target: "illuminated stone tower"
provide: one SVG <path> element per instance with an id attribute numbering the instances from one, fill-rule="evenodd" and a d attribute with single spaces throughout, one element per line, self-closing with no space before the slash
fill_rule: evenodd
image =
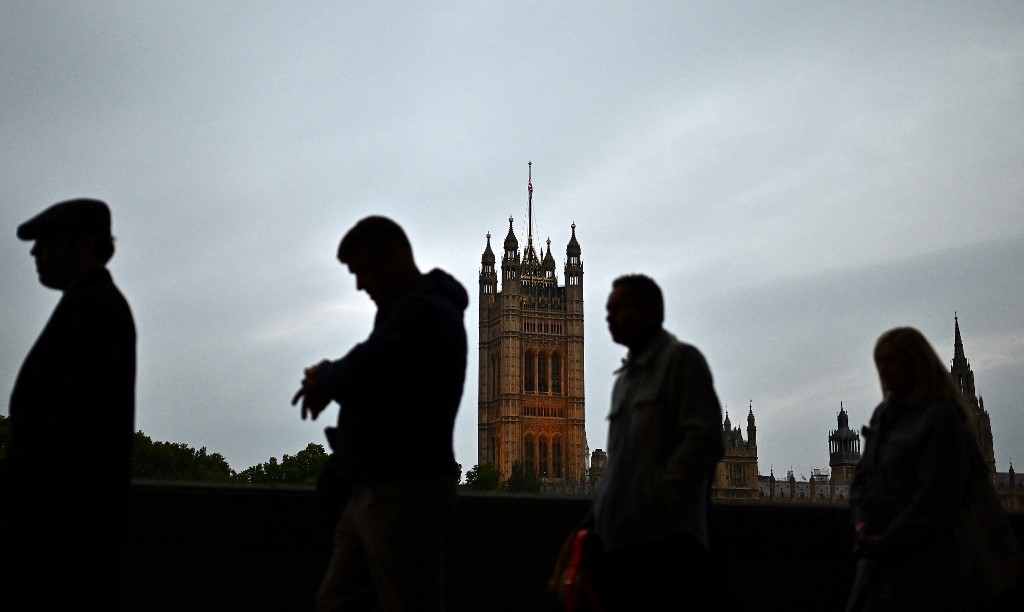
<path id="1" fill-rule="evenodd" d="M 559 286 L 550 238 L 538 254 L 533 243 L 532 162 L 529 163 L 527 241 L 521 254 L 510 216 L 500 263 L 500 289 L 498 283 L 499 270 L 488 232 L 479 278 L 479 338 L 478 465 L 494 464 L 503 482 L 508 480 L 514 462 L 519 462 L 540 477 L 543 486 L 550 489 L 570 489 L 585 486 L 588 452 L 585 426 L 583 272 L 581 253 L 573 222 L 564 265 L 565 286 Z"/>
<path id="2" fill-rule="evenodd" d="M 975 388 L 974 375 L 969 362 L 965 355 L 957 316 L 955 312 L 954 317 L 955 328 L 954 355 L 951 365 L 950 372 L 968 402 L 972 407 L 973 424 L 981 447 L 983 456 L 991 474 L 995 476 L 996 466 L 990 416 L 984 407 L 983 398 L 977 395 Z"/>

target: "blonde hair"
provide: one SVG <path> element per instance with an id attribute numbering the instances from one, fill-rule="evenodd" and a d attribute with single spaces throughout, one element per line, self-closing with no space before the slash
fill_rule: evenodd
<path id="1" fill-rule="evenodd" d="M 968 428 L 973 432 L 976 428 L 974 423 L 973 408 L 968 402 L 950 373 L 923 334 L 913 327 L 897 327 L 884 332 L 876 342 L 876 350 L 883 343 L 888 343 L 909 359 L 913 377 L 913 386 L 906 399 L 915 404 L 925 404 L 936 401 L 945 401 L 953 403 L 960 407 L 965 417 Z"/>

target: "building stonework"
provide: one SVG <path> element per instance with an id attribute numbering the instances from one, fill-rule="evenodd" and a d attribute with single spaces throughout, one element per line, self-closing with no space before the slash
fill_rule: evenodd
<path id="1" fill-rule="evenodd" d="M 950 372 L 972 409 L 973 424 L 984 459 L 988 467 L 998 495 L 1005 510 L 1015 512 L 1024 512 L 1024 477 L 1015 473 L 1011 463 L 1007 472 L 997 472 L 990 416 L 984 405 L 984 399 L 976 393 L 973 371 L 965 355 L 957 314 L 954 314 L 954 356 L 951 362 Z"/>
<path id="2" fill-rule="evenodd" d="M 747 424 L 747 437 L 745 441 L 739 426 L 733 428 L 726 409 L 722 433 L 725 452 L 723 459 L 718 463 L 712 487 L 712 499 L 736 499 L 755 500 L 760 498 L 755 419 L 753 414 L 752 401 L 748 407 Z"/>
<path id="3" fill-rule="evenodd" d="M 723 426 L 723 440 L 725 444 L 725 455 L 717 466 L 712 491 L 712 499 L 737 499 L 789 503 L 844 504 L 848 502 L 849 492 L 849 478 L 860 456 L 859 447 L 859 435 L 848 428 L 848 416 L 842 406 L 837 417 L 838 428 L 829 434 L 830 470 L 811 469 L 809 478 L 802 475 L 797 479 L 795 472 L 790 468 L 785 479 L 777 480 L 772 469 L 768 476 L 760 475 L 758 467 L 755 419 L 751 403 L 748 408 L 747 423 L 747 437 L 745 441 L 740 427 L 733 427 L 726 410 Z"/>
<path id="4" fill-rule="evenodd" d="M 954 319 L 955 328 L 954 339 L 954 356 L 951 362 L 950 373 L 957 383 L 960 390 L 972 408 L 973 426 L 977 435 L 978 442 L 981 447 L 983 456 L 991 474 L 996 474 L 996 466 L 990 416 L 984 407 L 984 401 L 976 393 L 974 381 L 974 374 L 965 355 L 957 315 Z"/>
<path id="5" fill-rule="evenodd" d="M 848 416 L 842 404 L 837 419 L 837 428 L 828 435 L 829 453 L 829 471 L 812 469 L 810 478 L 802 476 L 798 479 L 791 468 L 785 479 L 777 480 L 772 469 L 768 476 L 758 476 L 759 498 L 764 501 L 788 503 L 847 504 L 849 497 L 849 483 L 856 465 L 860 459 L 860 439 L 858 433 L 849 427 Z M 990 416 L 984 405 L 984 399 L 976 394 L 973 372 L 965 355 L 958 318 L 954 315 L 954 356 L 951 362 L 950 372 L 972 408 L 973 425 L 985 460 L 1004 509 L 1009 512 L 1024 512 L 1024 475 L 1017 474 L 1011 464 L 1006 472 L 997 472 L 994 451 Z M 740 496 L 729 488 L 727 476 L 735 471 L 738 461 L 747 461 L 751 452 L 756 465 L 756 448 L 751 407 L 748 430 L 748 441 L 744 443 L 738 427 L 726 435 L 727 445 L 726 456 L 718 466 L 714 498 L 736 498 Z M 726 415 L 725 431 L 729 432 L 730 426 Z"/>
<path id="6" fill-rule="evenodd" d="M 852 479 L 853 473 L 860 460 L 860 434 L 849 427 L 849 417 L 840 401 L 840 410 L 837 416 L 837 429 L 830 432 L 828 439 L 829 447 L 830 486 L 834 488 L 847 486 Z"/>
<path id="7" fill-rule="evenodd" d="M 550 239 L 538 250 L 533 241 L 532 162 L 528 183 L 528 212 L 526 244 L 521 251 L 511 216 L 499 263 L 492 248 L 490 232 L 481 259 L 479 286 L 478 465 L 492 464 L 505 484 L 517 462 L 540 478 L 543 491 L 590 493 L 602 473 L 608 454 L 598 448 L 591 457 L 585 430 L 583 267 L 575 223 L 571 223 L 564 267 L 565 285 L 559 285 Z M 849 416 L 840 402 L 836 429 L 828 433 L 829 470 L 811 469 L 809 478 L 790 469 L 784 479 L 776 479 L 773 468 L 767 476 L 759 473 L 755 419 L 752 403 L 748 406 L 746 440 L 740 427 L 733 427 L 726 410 L 722 431 L 725 453 L 715 471 L 711 498 L 787 503 L 848 504 L 851 477 L 860 458 L 860 434 L 849 426 Z M 954 315 L 954 353 L 950 371 L 973 410 L 973 425 L 1002 504 L 1007 511 L 1024 512 L 1024 477 L 1010 465 L 1007 472 L 997 472 L 990 416 L 975 389 L 974 374 L 964 352 L 958 317 Z"/>
<path id="8" fill-rule="evenodd" d="M 478 463 L 495 465 L 502 482 L 508 482 L 514 462 L 539 476 L 544 490 L 589 490 L 587 475 L 589 450 L 585 430 L 583 273 L 581 251 L 572 222 L 564 267 L 565 284 L 560 286 L 550 240 L 538 251 L 533 241 L 532 163 L 528 188 L 528 227 L 525 247 L 520 251 L 511 216 L 499 263 L 492 249 L 490 232 L 481 260 L 479 293 Z"/>

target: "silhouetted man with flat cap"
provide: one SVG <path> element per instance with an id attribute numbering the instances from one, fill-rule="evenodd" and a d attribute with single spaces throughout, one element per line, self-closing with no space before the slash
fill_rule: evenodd
<path id="1" fill-rule="evenodd" d="M 130 307 L 105 268 L 114 251 L 109 208 L 102 200 L 78 199 L 58 203 L 17 227 L 18 239 L 34 241 L 31 251 L 41 283 L 64 294 L 21 367 L 10 397 L 11 440 L 0 474 L 0 596 L 6 600 L 1 608 L 34 610 L 119 609 L 121 568 L 126 526 L 135 405 L 136 331 Z"/>

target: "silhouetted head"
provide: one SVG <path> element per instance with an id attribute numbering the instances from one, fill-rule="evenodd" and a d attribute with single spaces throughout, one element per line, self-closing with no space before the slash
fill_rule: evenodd
<path id="1" fill-rule="evenodd" d="M 638 274 L 619 276 L 612 282 L 612 289 L 606 304 L 606 320 L 613 340 L 633 350 L 639 350 L 661 330 L 664 317 L 664 304 L 661 290 L 654 280 L 647 276 Z"/>
<path id="2" fill-rule="evenodd" d="M 82 198 L 56 203 L 17 227 L 17 235 L 20 239 L 36 241 L 30 252 L 35 259 L 40 282 L 48 287 L 63 290 L 86 271 L 103 267 L 113 256 L 114 246 L 111 234 L 111 217 L 109 209 L 105 203 L 99 200 Z"/>
<path id="3" fill-rule="evenodd" d="M 884 397 L 888 399 L 905 400 L 918 404 L 942 400 L 952 401 L 967 409 L 962 393 L 943 362 L 924 336 L 917 329 L 910 327 L 898 327 L 886 331 L 877 340 L 874 351 L 874 359 Z"/>
<path id="4" fill-rule="evenodd" d="M 420 273 L 415 263 L 411 245 L 403 229 L 391 219 L 381 216 L 370 216 L 361 220 L 346 233 L 339 244 L 337 256 L 340 262 L 347 265 L 350 272 L 356 276 L 357 289 L 365 291 L 378 306 L 386 304 L 410 287 L 419 279 Z"/>

